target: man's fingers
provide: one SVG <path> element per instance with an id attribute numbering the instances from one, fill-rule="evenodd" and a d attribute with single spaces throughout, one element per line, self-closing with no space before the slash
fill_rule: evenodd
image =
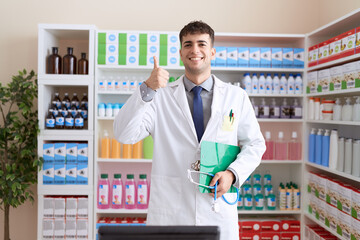
<path id="1" fill-rule="evenodd" d="M 221 177 L 220 174 L 215 174 L 215 175 L 212 179 L 209 185 L 212 186 L 216 185 L 215 184 L 219 179 Z"/>
<path id="2" fill-rule="evenodd" d="M 154 69 L 158 68 L 159 66 L 158 61 L 156 56 L 153 57 L 154 63 Z"/>

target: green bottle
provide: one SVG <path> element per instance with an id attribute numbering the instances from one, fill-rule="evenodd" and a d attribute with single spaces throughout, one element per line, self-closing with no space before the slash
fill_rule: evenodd
<path id="1" fill-rule="evenodd" d="M 153 157 L 153 140 L 151 136 L 149 136 L 145 138 L 143 142 L 143 148 L 144 158 L 147 159 L 152 159 Z"/>

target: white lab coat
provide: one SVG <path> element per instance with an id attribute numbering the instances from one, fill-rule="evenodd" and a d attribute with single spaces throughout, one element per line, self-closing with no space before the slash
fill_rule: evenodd
<path id="1" fill-rule="evenodd" d="M 117 140 L 122 143 L 133 144 L 151 134 L 154 140 L 154 150 L 151 177 L 151 190 L 147 220 L 148 225 L 219 225 L 222 240 L 234 240 L 239 238 L 237 205 L 228 205 L 220 198 L 220 213 L 216 213 L 211 210 L 212 197 L 208 194 L 199 192 L 197 186 L 191 183 L 187 178 L 187 169 L 191 169 L 191 164 L 200 158 L 200 145 L 198 141 L 183 82 L 183 76 L 176 81 L 171 83 L 165 88 L 158 89 L 152 101 L 143 102 L 139 88 L 132 95 L 117 115 L 114 124 L 114 133 Z M 236 171 L 239 178 L 239 187 L 257 167 L 265 150 L 264 140 L 251 104 L 246 92 L 240 88 L 223 82 L 214 76 L 214 87 L 210 118 L 202 138 L 204 140 L 234 145 L 240 143 L 242 149 L 237 158 L 230 166 Z M 233 129 L 223 129 L 223 120 L 230 115 L 231 108 L 234 115 Z M 236 194 L 228 193 L 224 196 L 230 201 L 234 201 Z"/>

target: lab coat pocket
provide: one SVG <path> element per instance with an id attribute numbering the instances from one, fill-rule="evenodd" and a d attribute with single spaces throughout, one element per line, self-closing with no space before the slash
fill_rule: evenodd
<path id="1" fill-rule="evenodd" d="M 225 115 L 221 116 L 222 115 L 218 116 L 221 118 L 219 122 L 218 130 L 217 131 L 216 142 L 218 142 L 226 144 L 237 145 L 237 119 L 234 119 L 234 117 L 231 118 L 231 121 L 229 115 Z"/>

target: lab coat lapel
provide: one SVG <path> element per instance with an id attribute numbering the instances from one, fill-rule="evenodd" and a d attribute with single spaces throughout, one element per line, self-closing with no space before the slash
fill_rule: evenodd
<path id="1" fill-rule="evenodd" d="M 185 87 L 183 81 L 183 76 L 178 79 L 178 80 L 174 82 L 174 94 L 173 92 L 174 97 L 182 111 L 189 125 L 192 132 L 193 132 L 194 138 L 196 141 L 197 143 L 197 137 L 195 127 L 193 121 L 192 114 L 191 114 L 185 91 Z"/>

